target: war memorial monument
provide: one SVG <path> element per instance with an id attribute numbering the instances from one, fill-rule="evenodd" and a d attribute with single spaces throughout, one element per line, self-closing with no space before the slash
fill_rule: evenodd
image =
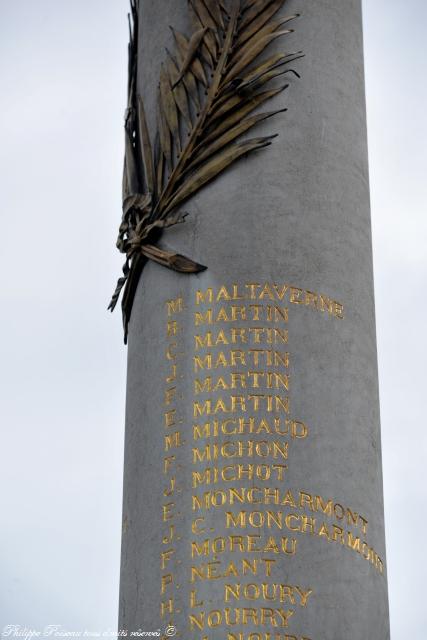
<path id="1" fill-rule="evenodd" d="M 117 245 L 126 261 L 110 306 L 121 304 L 128 359 L 123 518 L 119 628 L 186 640 L 388 640 L 389 634 L 376 347 L 365 107 L 361 0 L 131 0 L 128 99 L 125 121 L 125 158 L 123 180 L 123 214 Z"/>

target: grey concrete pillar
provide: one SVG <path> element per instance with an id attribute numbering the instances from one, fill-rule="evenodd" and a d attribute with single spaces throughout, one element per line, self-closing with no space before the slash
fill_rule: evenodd
<path id="1" fill-rule="evenodd" d="M 280 132 L 275 144 L 240 161 L 188 202 L 187 222 L 166 232 L 161 243 L 208 266 L 208 270 L 196 276 L 179 275 L 151 262 L 144 269 L 133 307 L 129 339 L 120 614 L 120 628 L 174 634 L 183 640 L 385 640 L 389 637 L 374 306 L 360 0 L 288 0 L 283 13 L 302 13 L 285 46 L 291 50 L 303 49 L 307 57 L 297 64 L 302 76 L 268 108 L 288 106 L 289 111 L 258 127 L 257 135 Z M 139 80 L 152 124 L 156 89 L 165 46 L 172 46 L 168 24 L 188 32 L 187 3 L 183 0 L 141 0 L 141 67 Z"/>

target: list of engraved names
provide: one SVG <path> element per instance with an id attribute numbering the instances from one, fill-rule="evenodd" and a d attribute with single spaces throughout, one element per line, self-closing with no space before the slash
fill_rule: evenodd
<path id="1" fill-rule="evenodd" d="M 369 542 L 370 524 L 365 516 L 339 497 L 323 495 L 310 485 L 296 488 L 292 481 L 293 456 L 297 448 L 310 446 L 311 426 L 302 415 L 294 415 L 293 394 L 301 383 L 293 361 L 294 349 L 289 320 L 303 306 L 312 313 L 327 316 L 330 322 L 345 322 L 344 305 L 324 295 L 286 284 L 269 282 L 232 283 L 196 291 L 192 301 L 180 297 L 165 302 L 167 345 L 165 355 L 168 369 L 164 389 L 164 416 L 163 502 L 160 507 L 163 526 L 161 556 L 160 615 L 163 622 L 174 626 L 176 614 L 188 611 L 187 630 L 178 629 L 177 636 L 205 640 L 212 637 L 230 640 L 317 640 L 307 628 L 305 635 L 293 631 L 297 620 L 299 629 L 304 628 L 304 614 L 319 595 L 317 586 L 291 578 L 294 559 L 304 552 L 304 542 L 308 537 L 319 545 L 332 544 L 368 563 L 380 576 L 384 572 L 383 561 Z M 184 395 L 184 331 L 192 329 L 192 399 Z M 192 404 L 186 408 L 191 421 L 178 411 L 183 401 Z M 189 569 L 183 581 L 182 566 Z"/>

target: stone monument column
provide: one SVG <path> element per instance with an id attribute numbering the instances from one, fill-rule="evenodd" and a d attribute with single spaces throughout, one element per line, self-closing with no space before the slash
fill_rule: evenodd
<path id="1" fill-rule="evenodd" d="M 150 170 L 165 189 L 170 171 L 166 130 L 177 166 L 215 78 L 208 65 L 220 64 L 229 30 L 234 42 L 218 86 L 230 92 L 221 100 L 246 100 L 248 69 L 229 76 L 252 36 L 243 26 L 275 23 L 269 35 L 292 28 L 294 32 L 263 42 L 256 65 L 283 51 L 292 53 L 290 65 L 272 69 L 287 71 L 257 92 L 289 84 L 286 91 L 271 96 L 264 111 L 289 110 L 259 122 L 238 141 L 258 139 L 241 157 L 167 213 L 186 212 L 185 223 L 157 230 L 151 244 L 126 245 L 133 282 L 125 293 L 129 323 L 122 552 L 119 628 L 192 640 L 387 640 L 389 635 L 368 172 L 361 11 L 361 0 L 276 1 L 142 0 L 133 8 L 136 83 L 127 116 L 134 117 L 135 94 L 142 96 L 145 113 L 135 131 L 150 131 L 155 169 L 144 156 L 146 177 L 136 186 L 131 164 L 138 143 L 128 137 L 125 195 L 137 222 L 152 200 L 135 200 L 135 192 L 151 193 Z M 226 115 L 220 115 L 194 143 L 189 164 L 220 134 Z M 173 90 L 181 129 L 188 123 L 180 142 L 174 142 L 174 113 L 166 93 Z M 159 81 L 165 112 L 156 120 Z M 197 85 L 199 105 L 188 98 L 193 80 Z M 160 137 L 155 152 L 155 130 L 160 126 Z M 200 61 L 207 83 L 200 81 Z M 197 161 L 182 178 L 197 170 Z M 214 29 L 223 22 L 218 40 Z M 288 23 L 283 18 L 302 14 Z"/>

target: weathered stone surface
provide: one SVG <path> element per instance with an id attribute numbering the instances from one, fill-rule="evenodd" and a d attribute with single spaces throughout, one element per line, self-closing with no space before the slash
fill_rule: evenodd
<path id="1" fill-rule="evenodd" d="M 303 13 L 287 43 L 289 50 L 303 49 L 307 57 L 297 65 L 304 76 L 268 108 L 286 103 L 290 111 L 259 127 L 257 134 L 281 132 L 274 145 L 240 162 L 187 203 L 188 222 L 164 234 L 163 243 L 209 266 L 207 271 L 197 276 L 179 275 L 150 262 L 144 270 L 132 312 L 129 341 L 124 490 L 124 521 L 119 626 L 131 630 L 157 631 L 174 624 L 181 638 L 244 640 L 360 640 L 389 638 L 371 245 L 360 0 L 289 0 L 284 11 Z M 186 30 L 187 2 L 173 0 L 142 0 L 141 53 L 145 61 L 140 82 L 152 122 L 160 62 L 171 39 L 168 24 Z M 270 425 L 256 434 L 224 434 L 195 440 L 194 425 L 252 417 L 257 426 L 263 418 Z M 226 457 L 240 452 L 228 444 L 216 460 L 197 461 L 207 447 L 234 442 L 264 442 L 252 456 L 243 446 L 242 457 Z M 194 487 L 194 472 L 231 467 L 219 481 Z M 287 352 L 290 360 L 269 364 L 264 352 L 255 363 L 253 349 Z M 246 364 L 224 367 L 216 359 L 221 351 L 230 366 L 232 350 L 245 351 Z M 260 477 L 231 480 L 240 465 L 253 464 Z M 217 322 L 195 326 L 195 312 L 205 313 L 211 307 L 214 319 L 224 309 Z M 274 433 L 274 417 L 282 430 L 293 420 L 304 424 L 293 427 L 300 438 Z M 195 370 L 194 355 L 204 356 L 213 354 L 212 370 Z M 210 375 L 216 391 L 196 393 L 194 380 L 205 381 Z M 223 344 L 232 340 L 232 328 L 246 329 L 247 343 Z M 219 339 L 217 346 L 196 348 L 195 335 Z M 210 289 L 217 302 L 196 304 L 197 292 Z M 228 523 L 226 513 L 245 513 L 246 527 Z M 306 291 L 324 295 L 340 304 L 327 309 Z M 191 496 L 201 497 L 213 490 L 209 509 L 198 507 Z M 194 416 L 200 405 L 211 398 L 213 415 Z M 287 322 L 280 314 L 270 322 L 267 306 L 287 309 Z M 161 616 L 161 606 L 173 599 L 174 613 Z M 266 401 L 248 398 L 257 394 L 274 398 L 271 412 Z M 255 328 L 282 329 L 281 337 L 265 331 L 256 335 Z M 183 309 L 168 307 L 166 302 L 182 298 Z M 246 307 L 246 321 L 235 311 L 233 307 Z M 232 395 L 246 398 L 235 402 L 235 412 L 230 412 Z M 202 543 L 208 539 L 209 555 L 203 555 Z M 201 547 L 192 559 L 192 541 Z M 164 543 L 173 525 L 173 541 Z M 285 554 L 281 548 L 282 537 L 288 540 Z M 200 569 L 191 582 L 191 567 Z M 176 363 L 176 380 L 169 379 Z M 273 374 L 256 377 L 254 371 Z"/>

